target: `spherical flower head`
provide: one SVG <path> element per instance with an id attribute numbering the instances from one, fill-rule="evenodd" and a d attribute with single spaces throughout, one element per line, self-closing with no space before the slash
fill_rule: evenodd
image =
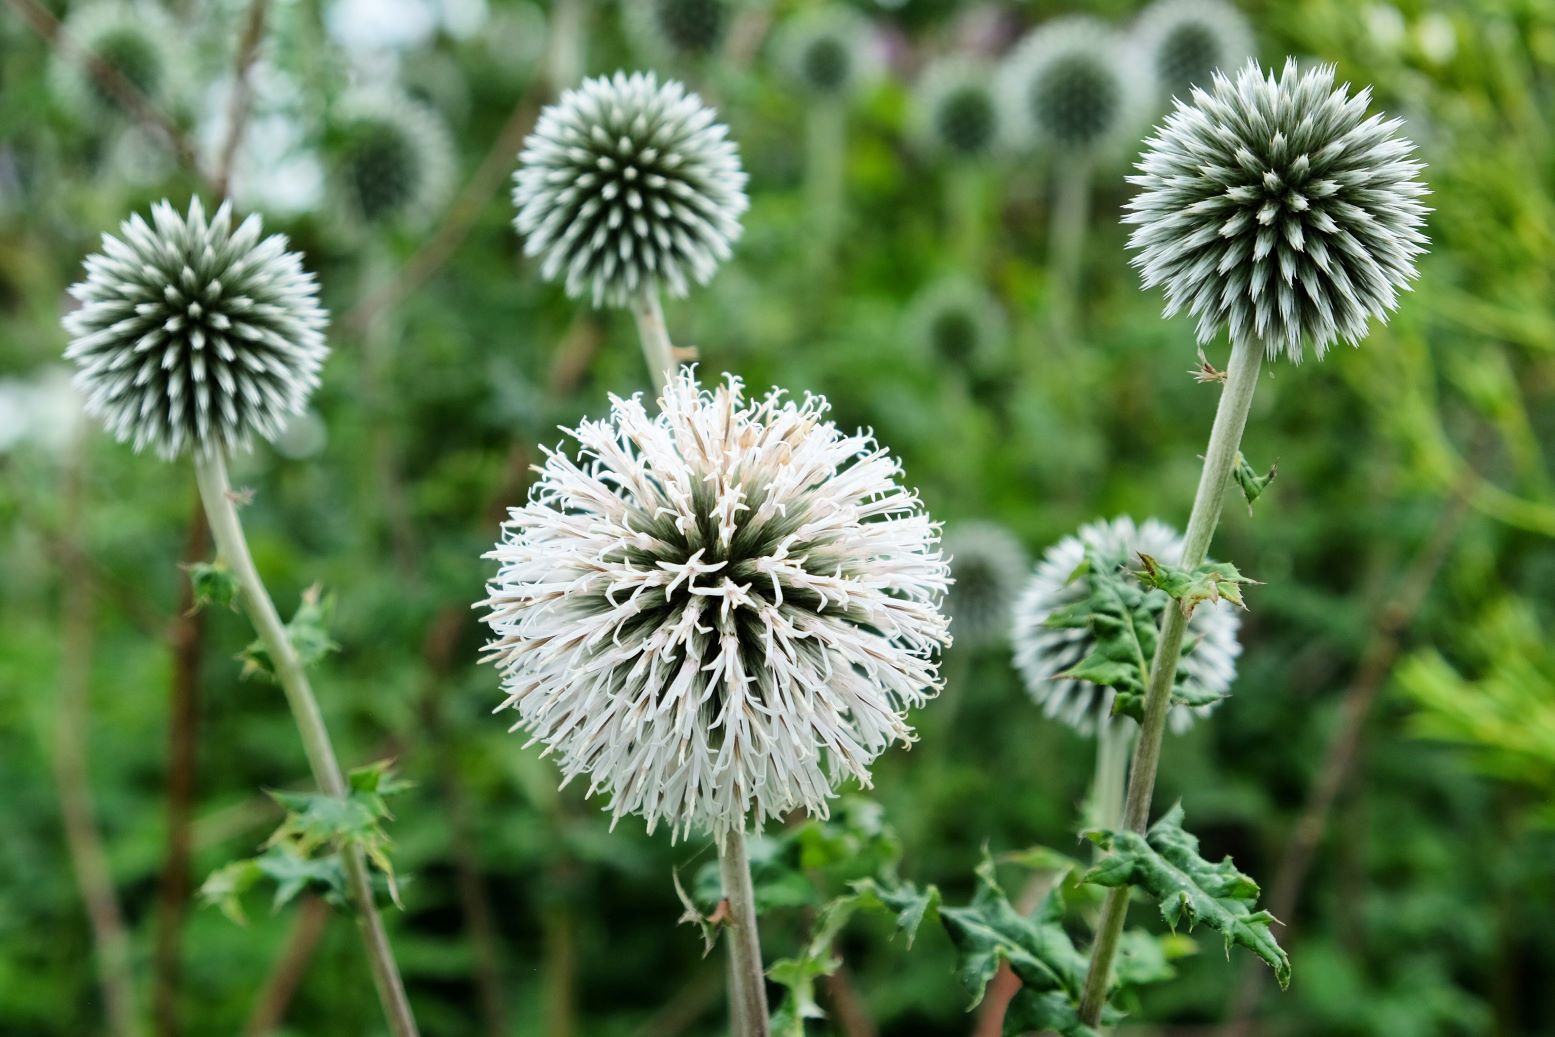
<path id="1" fill-rule="evenodd" d="M 1260 340 L 1271 358 L 1282 354 L 1299 364 L 1308 340 L 1320 359 L 1334 341 L 1359 342 L 1373 317 L 1385 319 L 1416 275 L 1415 258 L 1424 251 L 1421 164 L 1411 158 L 1415 146 L 1397 133 L 1401 121 L 1368 114 L 1369 89 L 1350 96 L 1348 85 L 1334 88 L 1334 68 L 1326 64 L 1303 72 L 1291 60 L 1277 79 L 1250 62 L 1231 78 L 1216 72 L 1210 89 L 1194 89 L 1191 104 L 1180 102 L 1150 139 L 1131 182 L 1140 187 L 1123 220 L 1137 226 L 1129 241 L 1145 287 L 1165 286 L 1168 317 L 1184 309 L 1198 318 L 1197 339 L 1207 343 L 1225 326 L 1233 340 Z"/>
<path id="2" fill-rule="evenodd" d="M 448 199 L 452 184 L 454 143 L 442 116 L 420 102 L 393 91 L 380 90 L 355 93 L 343 100 L 335 134 L 338 144 L 332 162 L 337 193 L 352 219 L 361 225 L 426 224 Z"/>
<path id="3" fill-rule="evenodd" d="M 996 523 L 979 521 L 951 527 L 945 535 L 944 545 L 949 561 L 952 583 L 945 601 L 945 609 L 951 620 L 951 632 L 959 648 L 996 643 L 1007 638 L 1011 628 L 1012 608 L 1021 590 L 1028 562 L 1026 549 L 1010 530 Z"/>
<path id="4" fill-rule="evenodd" d="M 1254 40 L 1248 21 L 1233 5 L 1222 0 L 1158 0 L 1141 14 L 1134 28 L 1139 50 L 1150 63 L 1156 82 L 1157 96 L 1164 102 L 1171 98 L 1186 97 L 1193 86 L 1209 86 L 1216 70 L 1236 70 L 1254 53 Z"/>
<path id="5" fill-rule="evenodd" d="M 1096 647 L 1088 630 L 1047 626 L 1056 612 L 1084 600 L 1090 591 L 1086 579 L 1076 577 L 1089 556 L 1110 571 L 1138 567 L 1141 552 L 1170 565 L 1180 561 L 1183 542 L 1178 532 L 1154 518 L 1137 525 L 1127 516 L 1088 524 L 1050 548 L 1039 561 L 1015 605 L 1013 633 L 1015 664 L 1030 694 L 1047 715 L 1085 734 L 1093 734 L 1099 721 L 1110 715 L 1114 693 L 1110 688 L 1064 676 Z M 1229 602 L 1200 603 L 1189 620 L 1177 681 L 1183 690 L 1225 696 L 1235 676 L 1240 618 Z M 1178 734 L 1214 708 L 1214 704 L 1192 707 L 1177 703 L 1170 707 L 1169 724 Z M 1156 622 L 1171 600 L 1160 590 L 1147 595 L 1152 620 Z"/>
<path id="6" fill-rule="evenodd" d="M 1146 95 L 1130 64 L 1130 55 L 1121 38 L 1107 24 L 1086 15 L 1053 19 L 1030 32 L 1005 59 L 1000 71 L 1000 86 L 1013 140 L 1038 146 L 1064 158 L 1094 158 L 1117 148 L 1140 127 Z"/>
<path id="7" fill-rule="evenodd" d="M 843 98 L 855 93 L 875 79 L 879 71 L 879 58 L 874 47 L 869 22 L 854 10 L 841 6 L 826 6 L 806 11 L 790 18 L 780 27 L 775 44 L 780 66 L 791 82 L 814 97 Z"/>
<path id="8" fill-rule="evenodd" d="M 935 654 L 947 644 L 947 622 L 937 607 L 948 582 L 936 531 L 915 494 L 899 483 L 900 465 L 866 433 L 845 434 L 827 419 L 827 401 L 811 395 L 794 402 L 775 389 L 761 400 L 747 399 L 737 378 L 707 391 L 685 370 L 666 389 L 656 417 L 637 398 L 612 398 L 612 415 L 573 430 L 580 457 L 550 451 L 526 506 L 514 509 L 493 554 L 500 567 L 488 590 L 489 653 L 500 669 L 516 723 L 557 757 L 566 781 L 582 775 L 613 798 L 612 815 L 641 814 L 651 829 L 663 820 L 678 834 L 705 827 L 718 837 L 800 808 L 824 817 L 835 786 L 847 776 L 868 783 L 868 765 L 890 744 L 913 737 L 903 714 L 939 689 Z"/>
<path id="9" fill-rule="evenodd" d="M 174 99 L 178 77 L 177 29 L 159 5 L 127 3 L 123 0 L 103 0 L 72 7 L 62 26 L 63 35 L 71 41 L 77 54 L 57 50 L 52 58 L 51 75 L 53 86 L 62 99 L 80 114 L 89 117 L 125 115 L 122 98 L 100 80 L 87 62 L 80 60 L 78 54 L 91 55 L 112 67 L 153 104 L 164 104 Z"/>
<path id="10" fill-rule="evenodd" d="M 706 284 L 741 233 L 739 218 L 747 208 L 746 177 L 727 129 L 701 100 L 676 81 L 659 82 L 652 73 L 617 74 L 588 80 L 545 109 L 520 153 L 514 193 L 517 229 L 526 237 L 525 253 L 541 257 L 543 277 L 563 280 L 568 294 L 576 298 L 589 290 L 595 305 L 625 306 L 641 293 L 663 287 L 676 296 L 685 295 L 691 283 Z"/>
<path id="11" fill-rule="evenodd" d="M 964 58 L 953 57 L 937 61 L 926 69 L 914 93 L 912 118 L 916 137 L 926 152 L 960 161 L 971 161 L 987 158 L 999 147 L 1002 138 L 1001 113 L 991 77 L 986 70 Z"/>
<path id="12" fill-rule="evenodd" d="M 322 333 L 328 317 L 319 304 L 317 284 L 280 233 L 263 238 L 260 217 L 250 216 L 234 229 L 231 209 L 225 203 L 210 220 L 196 197 L 184 217 L 166 200 L 153 206 L 149 223 L 136 213 L 121 225 L 119 238 L 104 235 L 102 251 L 85 259 L 86 279 L 69 290 L 80 306 L 62 320 L 71 341 L 64 355 L 76 364 L 75 382 L 84 395 L 86 412 L 102 419 L 114 437 L 171 458 L 190 448 L 228 453 L 247 446 L 253 434 L 273 441 L 292 415 L 300 413 L 319 382 L 319 369 L 328 350 Z"/>
<path id="13" fill-rule="evenodd" d="M 1002 357 L 1008 338 L 1007 320 L 1001 304 L 982 284 L 960 275 L 949 275 L 933 282 L 919 292 L 906 311 L 905 330 L 909 341 L 917 342 L 921 351 L 932 363 L 977 372 L 988 370 Z"/>
<path id="14" fill-rule="evenodd" d="M 621 0 L 625 24 L 637 45 L 647 56 L 692 59 L 705 57 L 716 51 L 722 44 L 729 26 L 730 16 L 730 0 Z"/>

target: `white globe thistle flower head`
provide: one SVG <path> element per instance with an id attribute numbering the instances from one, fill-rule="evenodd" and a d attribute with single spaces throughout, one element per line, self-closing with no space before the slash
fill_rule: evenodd
<path id="1" fill-rule="evenodd" d="M 1133 66 L 1133 56 L 1123 37 L 1101 20 L 1087 16 L 1065 16 L 1040 25 L 1020 41 L 1000 65 L 999 85 L 1012 146 L 1034 147 L 1050 154 L 1054 160 L 1095 159 L 1117 151 L 1141 128 L 1146 116 L 1149 91 Z"/>
<path id="2" fill-rule="evenodd" d="M 62 320 L 71 341 L 64 355 L 76 365 L 75 383 L 84 395 L 86 412 L 101 419 L 117 439 L 171 458 L 190 448 L 227 453 L 247 447 L 253 434 L 273 441 L 293 415 L 300 413 L 319 382 L 319 369 L 328 350 L 322 333 L 328 318 L 318 301 L 318 285 L 282 234 L 263 236 L 260 218 L 253 214 L 235 228 L 231 207 L 225 203 L 209 220 L 197 197 L 183 216 L 166 200 L 153 206 L 150 223 L 136 213 L 121 225 L 119 238 L 104 234 L 102 251 L 85 259 L 86 278 L 69 290 L 80 305 Z"/>
<path id="3" fill-rule="evenodd" d="M 881 72 L 882 58 L 877 49 L 868 20 L 849 7 L 830 5 L 808 10 L 789 18 L 779 27 L 774 44 L 779 67 L 793 84 L 814 97 L 845 98 L 856 94 L 876 80 Z"/>
<path id="4" fill-rule="evenodd" d="M 62 24 L 62 32 L 79 53 L 90 55 L 113 67 L 153 105 L 166 106 L 179 101 L 182 88 L 183 55 L 176 26 L 160 6 L 149 3 L 132 3 L 127 0 L 99 0 L 73 7 Z M 56 49 L 51 58 L 50 75 L 55 93 L 76 113 L 87 118 L 127 115 L 122 99 L 96 76 L 90 65 L 75 54 Z"/>
<path id="5" fill-rule="evenodd" d="M 964 648 L 1004 641 L 1010 634 L 1013 606 L 1022 588 L 1029 557 L 1019 539 L 1006 527 L 994 522 L 974 521 L 950 527 L 944 536 L 944 548 L 949 561 L 952 582 L 945 600 L 945 610 L 950 618 L 950 629 L 957 645 Z"/>
<path id="6" fill-rule="evenodd" d="M 1397 134 L 1401 121 L 1368 114 L 1370 89 L 1351 95 L 1347 85 L 1336 88 L 1331 64 L 1301 71 L 1291 59 L 1277 79 L 1250 60 L 1233 78 L 1216 72 L 1210 89 L 1194 89 L 1191 103 L 1180 102 L 1150 139 L 1130 181 L 1141 189 L 1127 205 L 1124 221 L 1136 226 L 1129 243 L 1145 287 L 1165 286 L 1167 317 L 1185 309 L 1198 319 L 1197 338 L 1208 343 L 1224 326 L 1233 340 L 1262 341 L 1271 359 L 1282 355 L 1299 364 L 1308 341 L 1320 359 L 1336 340 L 1356 344 L 1366 334 L 1371 318 L 1385 319 L 1416 275 L 1415 258 L 1425 251 L 1422 164 L 1412 158 L 1414 144 Z"/>
<path id="7" fill-rule="evenodd" d="M 1003 142 L 1002 111 L 989 72 L 968 58 L 954 56 L 937 60 L 926 68 L 914 91 L 911 117 L 913 135 L 925 153 L 961 162 L 985 160 L 995 154 Z"/>
<path id="8" fill-rule="evenodd" d="M 427 105 L 390 88 L 359 89 L 342 100 L 334 129 L 337 145 L 331 162 L 335 190 L 352 222 L 364 226 L 401 224 L 415 226 L 429 224 L 449 198 L 454 178 L 454 142 L 445 120 Z"/>
<path id="9" fill-rule="evenodd" d="M 904 331 L 908 340 L 917 344 L 921 352 L 931 363 L 982 373 L 995 366 L 1005 353 L 1008 337 L 1008 322 L 1003 306 L 984 285 L 962 275 L 949 275 L 932 282 L 918 293 L 906 310 Z"/>
<path id="10" fill-rule="evenodd" d="M 1233 71 L 1242 66 L 1254 53 L 1255 43 L 1249 22 L 1234 5 L 1223 0 L 1158 0 L 1139 15 L 1133 31 L 1138 43 L 1138 51 L 1150 63 L 1160 103 L 1165 104 L 1174 98 L 1187 97 L 1193 86 L 1209 86 L 1216 70 Z"/>
<path id="11" fill-rule="evenodd" d="M 868 784 L 870 763 L 890 744 L 912 740 L 904 713 L 939 690 L 936 654 L 948 644 L 947 623 L 938 606 L 948 584 L 937 531 L 914 493 L 900 484 L 901 466 L 864 431 L 846 435 L 829 419 L 824 398 L 788 399 L 777 389 L 760 399 L 747 398 L 737 378 L 705 390 L 687 368 L 666 387 L 657 416 L 637 397 L 613 398 L 609 419 L 583 422 L 574 432 L 579 456 L 550 451 L 526 506 L 512 510 L 492 557 L 500 566 L 481 605 L 494 635 L 486 650 L 499 668 L 516 723 L 557 757 L 566 782 L 582 775 L 611 797 L 613 818 L 641 814 L 650 830 L 665 821 L 677 836 L 705 827 L 717 837 L 801 809 L 825 817 L 834 788 L 848 776 Z"/>
<path id="12" fill-rule="evenodd" d="M 620 0 L 624 23 L 633 43 L 647 58 L 659 60 L 694 60 L 709 57 L 721 47 L 729 29 L 732 13 L 730 0 Z"/>
<path id="13" fill-rule="evenodd" d="M 1170 565 L 1181 559 L 1182 536 L 1170 526 L 1152 518 L 1138 525 L 1127 516 L 1090 523 L 1056 543 L 1040 559 L 1015 604 L 1013 629 L 1014 661 L 1030 695 L 1046 715 L 1087 735 L 1095 733 L 1098 722 L 1112 714 L 1113 689 L 1064 676 L 1095 648 L 1093 635 L 1086 629 L 1048 626 L 1048 620 L 1061 610 L 1084 600 L 1090 592 L 1086 579 L 1076 577 L 1089 556 L 1111 571 L 1138 566 L 1142 552 Z M 1230 602 L 1200 603 L 1189 622 L 1178 678 L 1179 688 L 1220 698 L 1228 694 L 1235 676 L 1240 618 Z M 1174 702 L 1168 714 L 1171 729 L 1179 734 L 1214 709 L 1214 703 L 1193 707 Z M 1162 591 L 1151 591 L 1146 599 L 1156 622 L 1170 601 Z"/>
<path id="14" fill-rule="evenodd" d="M 641 293 L 661 288 L 683 297 L 692 283 L 706 284 L 742 233 L 739 219 L 748 206 L 745 175 L 735 147 L 713 110 L 676 80 L 659 81 L 653 73 L 616 74 L 587 80 L 544 110 L 520 153 L 513 197 L 518 231 L 526 237 L 525 254 L 540 257 L 543 277 L 562 281 L 569 297 L 591 294 L 594 305 L 624 306 Z"/>

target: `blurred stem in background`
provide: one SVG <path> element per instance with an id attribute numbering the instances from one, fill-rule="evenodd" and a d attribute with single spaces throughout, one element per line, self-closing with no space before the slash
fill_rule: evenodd
<path id="1" fill-rule="evenodd" d="M 818 276 L 824 280 L 832 266 L 843 217 L 847 130 L 847 109 L 842 100 L 825 97 L 813 97 L 808 100 L 806 131 L 806 151 L 805 192 L 813 236 L 811 261 Z"/>
<path id="2" fill-rule="evenodd" d="M 946 198 L 945 203 L 950 225 L 950 237 L 953 244 L 953 255 L 957 262 L 980 279 L 982 275 L 987 245 L 989 180 L 986 170 L 976 161 L 966 161 L 957 164 L 947 172 L 945 180 Z"/>
<path id="3" fill-rule="evenodd" d="M 1204 562 L 1218 522 L 1257 382 L 1263 356 L 1263 343 L 1249 339 L 1235 340 L 1184 539 L 1180 567 L 1191 571 Z M 1163 616 L 1157 649 L 1152 665 L 1123 815 L 1125 828 L 1142 835 L 1148 826 L 1151 802 L 1174 682 L 1188 620 L 1182 609 L 1169 603 Z M 1098 925 L 1079 1011 L 1084 1024 L 1096 1026 L 1105 1005 L 1112 964 L 1123 931 L 1131 888 L 1125 885 L 1109 890 Z"/>
<path id="4" fill-rule="evenodd" d="M 1137 726 L 1129 717 L 1104 717 L 1099 721 L 1096 735 L 1097 747 L 1095 769 L 1092 784 L 1088 827 L 1106 830 L 1116 830 L 1122 822 L 1128 762 Z"/>
<path id="5" fill-rule="evenodd" d="M 1059 348 L 1067 348 L 1074 342 L 1079 326 L 1080 295 L 1085 243 L 1088 228 L 1091 187 L 1091 168 L 1088 160 L 1076 159 L 1055 169 L 1049 228 L 1050 309 L 1052 316 L 1052 330 Z"/>
<path id="6" fill-rule="evenodd" d="M 589 0 L 556 0 L 550 13 L 549 42 L 546 57 L 546 73 L 554 92 L 558 93 L 575 85 L 585 73 L 584 37 L 583 26 L 585 15 L 584 7 Z"/>
<path id="7" fill-rule="evenodd" d="M 314 780 L 324 794 L 343 799 L 348 792 L 319 707 L 297 653 L 252 560 L 237 512 L 223 457 L 217 451 L 198 451 L 195 455 L 196 475 L 215 543 L 237 582 L 240 600 L 270 656 L 276 680 L 280 683 L 293 713 Z M 393 1037 L 416 1037 L 418 1032 L 376 903 L 365 859 L 359 847 L 342 847 L 341 857 L 373 979 Z"/>
<path id="8" fill-rule="evenodd" d="M 370 417 L 369 435 L 370 471 L 397 567 L 406 572 L 416 568 L 417 540 L 395 440 L 395 424 L 391 419 L 395 395 L 392 384 L 392 355 L 399 338 L 390 307 L 375 310 L 361 330 L 360 369 L 361 403 Z M 363 248 L 366 254 L 361 265 L 358 299 L 373 299 L 394 279 L 391 265 L 380 242 L 371 239 Z"/>
<path id="9" fill-rule="evenodd" d="M 76 879 L 92 930 L 108 1031 L 114 1037 L 137 1037 L 142 1031 L 134 999 L 130 941 L 116 893 L 103 840 L 94 820 L 95 810 L 90 788 L 86 731 L 92 661 L 94 580 L 84 554 L 81 517 L 85 512 L 86 423 L 78 417 L 63 475 L 62 497 L 66 524 L 61 534 L 61 651 L 52 758 L 65 835 Z"/>

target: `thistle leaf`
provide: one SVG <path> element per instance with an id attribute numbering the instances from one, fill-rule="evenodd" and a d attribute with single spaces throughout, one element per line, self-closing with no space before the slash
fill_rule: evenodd
<path id="1" fill-rule="evenodd" d="M 1240 489 L 1251 510 L 1252 506 L 1274 480 L 1277 475 L 1277 465 L 1271 465 L 1266 474 L 1260 476 L 1243 455 L 1239 452 L 1232 473 L 1233 478 Z"/>
<path id="2" fill-rule="evenodd" d="M 287 635 L 304 669 L 311 667 L 331 653 L 339 650 L 339 645 L 329 637 L 327 626 L 333 607 L 333 597 L 323 594 L 316 583 L 303 593 L 300 605 L 293 617 L 286 625 Z M 267 646 L 257 638 L 245 648 L 238 658 L 243 662 L 242 674 L 245 678 L 256 673 L 272 680 L 276 678 L 273 660 Z"/>
<path id="3" fill-rule="evenodd" d="M 1164 564 L 1147 554 L 1141 553 L 1139 557 L 1144 568 L 1134 574 L 1144 585 L 1161 590 L 1178 602 L 1184 616 L 1190 616 L 1198 605 L 1205 602 L 1215 603 L 1225 600 L 1245 609 L 1240 586 L 1246 584 L 1257 585 L 1258 581 L 1245 577 L 1230 562 L 1204 562 L 1192 570 Z"/>

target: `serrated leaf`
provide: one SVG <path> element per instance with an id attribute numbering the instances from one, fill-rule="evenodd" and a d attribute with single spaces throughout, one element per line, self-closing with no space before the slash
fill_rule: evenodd
<path id="1" fill-rule="evenodd" d="M 1269 928 L 1276 920 L 1266 911 L 1253 911 L 1260 888 L 1254 880 L 1237 870 L 1229 857 L 1213 865 L 1198 855 L 1198 840 L 1182 828 L 1183 810 L 1178 803 L 1143 836 L 1133 832 L 1092 831 L 1086 835 L 1110 853 L 1086 875 L 1087 881 L 1110 887 L 1133 885 L 1157 899 L 1163 917 L 1174 930 L 1181 924 L 1191 931 L 1200 921 L 1223 933 L 1228 957 L 1233 943 L 1249 948 L 1272 967 L 1282 988 L 1290 983 L 1290 961 Z"/>
<path id="2" fill-rule="evenodd" d="M 1142 584 L 1162 591 L 1178 602 L 1183 615 L 1190 617 L 1198 605 L 1226 600 L 1242 608 L 1246 607 L 1240 590 L 1240 586 L 1259 582 L 1243 576 L 1230 562 L 1205 562 L 1190 570 L 1162 563 L 1148 554 L 1139 554 L 1143 569 L 1134 573 Z"/>
<path id="3" fill-rule="evenodd" d="M 1005 1037 L 1020 1037 L 1034 1032 L 1044 1034 L 1055 1033 L 1063 1037 L 1100 1037 L 1099 1032 L 1081 1022 L 1077 1006 L 1066 994 L 1055 991 L 1039 992 L 1023 987 L 1011 1000 L 1005 1012 L 1002 1032 Z M 1104 1021 L 1110 1025 L 1117 1017 L 1117 1013 L 1104 1010 Z"/>
<path id="4" fill-rule="evenodd" d="M 895 913 L 897 917 L 896 932 L 905 936 L 906 948 L 911 948 L 921 924 L 929 912 L 938 910 L 941 900 L 940 891 L 933 885 L 921 888 L 912 883 L 903 883 L 894 887 L 885 887 L 870 878 L 852 884 L 863 905 L 878 905 Z"/>
<path id="5" fill-rule="evenodd" d="M 1243 455 L 1239 451 L 1232 473 L 1233 478 L 1241 491 L 1250 508 L 1275 479 L 1277 475 L 1277 464 L 1271 466 L 1265 474 L 1261 475 L 1252 467 Z"/>
<path id="6" fill-rule="evenodd" d="M 185 567 L 191 582 L 195 611 L 209 605 L 235 609 L 239 589 L 237 579 L 223 562 L 195 562 Z"/>
<path id="7" fill-rule="evenodd" d="M 315 665 L 329 654 L 339 650 L 339 645 L 329 637 L 327 627 L 333 604 L 332 596 L 324 595 L 317 584 L 304 591 L 297 611 L 284 628 L 304 670 Z M 246 677 L 257 674 L 275 680 L 274 662 L 267 646 L 257 638 L 238 655 L 243 664 L 242 676 Z"/>

